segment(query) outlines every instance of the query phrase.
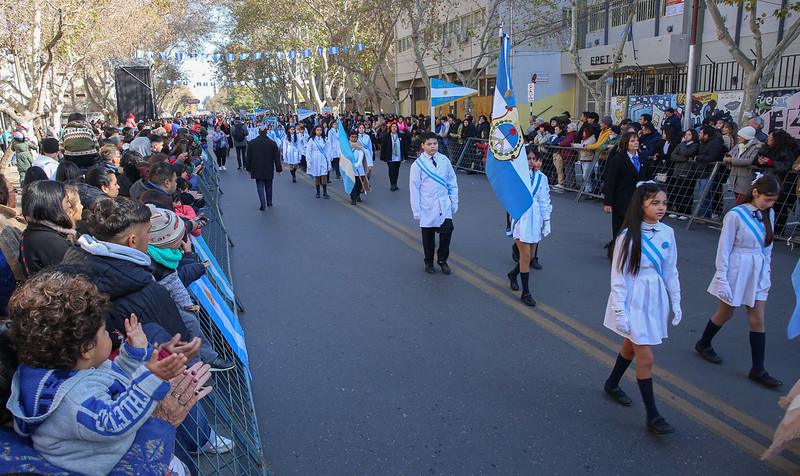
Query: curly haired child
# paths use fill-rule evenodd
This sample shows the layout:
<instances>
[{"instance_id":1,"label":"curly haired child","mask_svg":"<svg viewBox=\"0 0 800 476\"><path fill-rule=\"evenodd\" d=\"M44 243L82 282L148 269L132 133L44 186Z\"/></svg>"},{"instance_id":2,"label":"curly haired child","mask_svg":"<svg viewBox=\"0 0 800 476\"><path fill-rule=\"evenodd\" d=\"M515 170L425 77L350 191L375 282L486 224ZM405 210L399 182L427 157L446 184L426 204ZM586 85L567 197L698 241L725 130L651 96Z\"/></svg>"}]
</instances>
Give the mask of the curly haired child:
<instances>
[{"instance_id":1,"label":"curly haired child","mask_svg":"<svg viewBox=\"0 0 800 476\"><path fill-rule=\"evenodd\" d=\"M8 407L14 415L15 430L21 435L31 437L35 449L51 464L69 471L89 475L107 475L127 452L134 440L136 432L151 414L157 402L165 397L170 388L169 380L185 371L186 357L175 353L159 362L135 315L124 321L127 338L115 362L108 360L112 345L104 324L112 303L108 296L100 293L94 284L64 266L45 270L24 284L9 301L10 334L20 365L14 376Z\"/></svg>"}]
</instances>

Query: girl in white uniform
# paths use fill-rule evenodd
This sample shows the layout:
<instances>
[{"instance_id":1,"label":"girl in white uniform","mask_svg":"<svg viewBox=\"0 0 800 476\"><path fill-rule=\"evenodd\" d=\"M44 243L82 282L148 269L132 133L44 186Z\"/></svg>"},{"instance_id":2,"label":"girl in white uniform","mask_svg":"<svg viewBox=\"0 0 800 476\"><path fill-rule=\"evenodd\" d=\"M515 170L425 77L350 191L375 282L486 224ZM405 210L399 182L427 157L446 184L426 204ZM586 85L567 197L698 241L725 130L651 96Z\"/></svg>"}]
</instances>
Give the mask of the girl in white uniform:
<instances>
[{"instance_id":1,"label":"girl in white uniform","mask_svg":"<svg viewBox=\"0 0 800 476\"><path fill-rule=\"evenodd\" d=\"M622 405L629 406L632 402L618 384L635 356L637 363L636 370L637 382L647 411L647 429L658 434L672 433L676 430L659 414L655 404L652 376L653 356L651 346L659 344L667 337L667 323L671 304L674 317L671 324L677 326L682 316L680 305L680 286L677 268L677 252L673 229L660 222L667 210L667 195L655 182L639 183L633 195L623 223L623 231L616 239L612 263L611 288L605 315L604 326L623 337L624 341L613 369L604 386L604 390Z\"/></svg>"},{"instance_id":2,"label":"girl in white uniform","mask_svg":"<svg viewBox=\"0 0 800 476\"><path fill-rule=\"evenodd\" d=\"M283 149L283 159L290 167L290 172L292 176L292 182L296 184L296 171L301 159L301 154L300 150L301 146L301 141L297 134L294 126L289 126L287 135L284 140Z\"/></svg>"},{"instance_id":3,"label":"girl in white uniform","mask_svg":"<svg viewBox=\"0 0 800 476\"><path fill-rule=\"evenodd\" d=\"M374 165L373 156L374 156L372 140L370 136L365 133L366 129L364 125L362 124L358 126L358 140L362 145L364 149L367 166L366 175L368 178L371 177L371 172Z\"/></svg>"},{"instance_id":4,"label":"girl in white uniform","mask_svg":"<svg viewBox=\"0 0 800 476\"><path fill-rule=\"evenodd\" d=\"M362 191L362 177L366 177L366 155L364 149L363 144L358 141L358 133L352 130L348 138L351 149L353 153L354 159L353 163L355 176L355 182L350 194L352 205L356 205L357 202L362 202L360 195Z\"/></svg>"},{"instance_id":5,"label":"girl in white uniform","mask_svg":"<svg viewBox=\"0 0 800 476\"><path fill-rule=\"evenodd\" d=\"M782 382L770 376L764 367L765 347L765 306L771 284L770 279L770 270L773 233L774 213L771 208L780 195L781 187L774 175L758 175L741 204L733 208L725 215L718 245L715 275L707 291L719 299L719 310L709 321L701 338L695 345L695 350L707 361L719 364L723 359L713 351L711 343L714 336L733 315L735 308L743 305L747 306L747 312L750 329L749 337L751 349L752 367L749 373L749 378L770 388L781 387Z\"/></svg>"},{"instance_id":6,"label":"girl in white uniform","mask_svg":"<svg viewBox=\"0 0 800 476\"><path fill-rule=\"evenodd\" d=\"M308 133L305 128L304 124L302 122L297 124L296 129L297 134L300 142L300 150L301 156L300 169L306 172L307 168L307 163L305 154L309 137Z\"/></svg>"},{"instance_id":7,"label":"girl in white uniform","mask_svg":"<svg viewBox=\"0 0 800 476\"><path fill-rule=\"evenodd\" d=\"M327 156L325 139L322 126L314 126L313 133L313 137L308 142L306 149L307 167L307 171L309 175L314 177L316 192L316 198L320 198L320 186L322 186L324 198L329 199L330 197L327 193L327 174L330 169L330 162Z\"/></svg>"},{"instance_id":8,"label":"girl in white uniform","mask_svg":"<svg viewBox=\"0 0 800 476\"><path fill-rule=\"evenodd\" d=\"M341 179L341 174L339 166L340 154L340 140L338 136L338 122L334 120L327 135L327 146L328 148L327 153L332 165L332 171L336 174L336 178ZM331 179L329 171L328 178L329 183Z\"/></svg>"},{"instance_id":9,"label":"girl in white uniform","mask_svg":"<svg viewBox=\"0 0 800 476\"><path fill-rule=\"evenodd\" d=\"M519 290L517 283L517 275L521 275L522 287L521 301L530 306L535 306L536 302L529 291L529 271L531 258L542 238L550 233L550 217L552 208L547 177L540 171L542 164L542 159L537 157L537 153L533 147L529 147L527 151L527 157L531 181L533 201L532 206L513 224L513 236L518 246L520 257L519 261L513 270L508 273L511 288L515 291Z\"/></svg>"}]
</instances>

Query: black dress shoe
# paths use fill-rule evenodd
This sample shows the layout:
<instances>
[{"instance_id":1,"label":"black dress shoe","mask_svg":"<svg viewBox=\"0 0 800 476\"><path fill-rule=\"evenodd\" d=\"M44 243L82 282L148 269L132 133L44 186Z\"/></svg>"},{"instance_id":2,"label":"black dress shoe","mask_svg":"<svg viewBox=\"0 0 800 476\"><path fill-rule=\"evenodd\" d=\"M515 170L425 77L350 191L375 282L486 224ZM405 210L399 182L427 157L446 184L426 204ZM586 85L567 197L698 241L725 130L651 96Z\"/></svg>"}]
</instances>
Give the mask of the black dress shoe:
<instances>
[{"instance_id":1,"label":"black dress shoe","mask_svg":"<svg viewBox=\"0 0 800 476\"><path fill-rule=\"evenodd\" d=\"M769 388L776 388L782 386L782 382L770 376L766 370L759 372L753 371L755 370L750 370L749 374L749 378Z\"/></svg>"},{"instance_id":2,"label":"black dress shoe","mask_svg":"<svg viewBox=\"0 0 800 476\"><path fill-rule=\"evenodd\" d=\"M296 178L293 178L292 181L294 183L298 182L297 181Z\"/></svg>"},{"instance_id":3,"label":"black dress shoe","mask_svg":"<svg viewBox=\"0 0 800 476\"><path fill-rule=\"evenodd\" d=\"M433 264L426 264L425 271L429 274L435 274L436 272L434 267Z\"/></svg>"},{"instance_id":4,"label":"black dress shoe","mask_svg":"<svg viewBox=\"0 0 800 476\"><path fill-rule=\"evenodd\" d=\"M362 200L360 196L359 195L356 199L357 202L362 202Z\"/></svg>"},{"instance_id":5,"label":"black dress shoe","mask_svg":"<svg viewBox=\"0 0 800 476\"><path fill-rule=\"evenodd\" d=\"M656 434L667 434L675 432L675 428L670 424L663 418L663 417L659 416L654 419L647 422L647 426L648 430Z\"/></svg>"},{"instance_id":6,"label":"black dress shoe","mask_svg":"<svg viewBox=\"0 0 800 476\"><path fill-rule=\"evenodd\" d=\"M267 207L271 207L274 205L272 203L268 203L267 206Z\"/></svg>"},{"instance_id":7,"label":"black dress shoe","mask_svg":"<svg viewBox=\"0 0 800 476\"><path fill-rule=\"evenodd\" d=\"M522 302L529 306L535 306L537 302L533 299L531 293L526 293L528 294L523 294L520 298L521 302Z\"/></svg>"},{"instance_id":8,"label":"black dress shoe","mask_svg":"<svg viewBox=\"0 0 800 476\"><path fill-rule=\"evenodd\" d=\"M318 192L315 196L315 198L320 198L320 194Z\"/></svg>"},{"instance_id":9,"label":"black dress shoe","mask_svg":"<svg viewBox=\"0 0 800 476\"><path fill-rule=\"evenodd\" d=\"M721 364L723 360L718 354L716 354L712 347L703 348L698 341L695 346L696 352L705 360L712 363L717 364Z\"/></svg>"},{"instance_id":10,"label":"black dress shoe","mask_svg":"<svg viewBox=\"0 0 800 476\"><path fill-rule=\"evenodd\" d=\"M356 205L357 202L355 201L357 200L351 199L350 203L352 204L350 205Z\"/></svg>"},{"instance_id":11,"label":"black dress shoe","mask_svg":"<svg viewBox=\"0 0 800 476\"><path fill-rule=\"evenodd\" d=\"M530 267L536 270L541 270L542 268L538 261L538 258L536 258L531 262Z\"/></svg>"},{"instance_id":12,"label":"black dress shoe","mask_svg":"<svg viewBox=\"0 0 800 476\"><path fill-rule=\"evenodd\" d=\"M325 199L329 199L331 198L330 195L326 194L324 194L323 197Z\"/></svg>"},{"instance_id":13,"label":"black dress shoe","mask_svg":"<svg viewBox=\"0 0 800 476\"><path fill-rule=\"evenodd\" d=\"M624 406L632 406L632 401L622 389L618 386L611 389L608 385L604 385L604 391L613 398L620 404Z\"/></svg>"},{"instance_id":14,"label":"black dress shoe","mask_svg":"<svg viewBox=\"0 0 800 476\"><path fill-rule=\"evenodd\" d=\"M266 207L264 206L266 205L261 205L259 208L259 210L264 211Z\"/></svg>"},{"instance_id":15,"label":"black dress shoe","mask_svg":"<svg viewBox=\"0 0 800 476\"><path fill-rule=\"evenodd\" d=\"M442 271L443 274L448 275L451 273L450 269L446 262L438 262L439 266L441 267Z\"/></svg>"},{"instance_id":16,"label":"black dress shoe","mask_svg":"<svg viewBox=\"0 0 800 476\"><path fill-rule=\"evenodd\" d=\"M519 286L517 280L517 276L512 271L507 274L509 281L510 288L514 291L519 291Z\"/></svg>"}]
</instances>

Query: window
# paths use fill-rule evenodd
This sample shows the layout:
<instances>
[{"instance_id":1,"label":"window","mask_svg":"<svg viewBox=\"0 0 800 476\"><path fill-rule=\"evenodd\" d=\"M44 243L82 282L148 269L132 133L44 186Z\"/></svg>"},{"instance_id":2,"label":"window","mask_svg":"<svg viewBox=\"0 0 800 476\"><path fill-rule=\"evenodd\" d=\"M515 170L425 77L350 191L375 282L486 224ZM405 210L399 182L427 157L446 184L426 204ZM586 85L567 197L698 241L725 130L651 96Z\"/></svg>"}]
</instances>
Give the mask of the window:
<instances>
[{"instance_id":1,"label":"window","mask_svg":"<svg viewBox=\"0 0 800 476\"><path fill-rule=\"evenodd\" d=\"M397 46L396 48L398 53L400 53L408 50L411 49L412 45L412 40L410 36L409 36L396 41L397 42Z\"/></svg>"}]
</instances>

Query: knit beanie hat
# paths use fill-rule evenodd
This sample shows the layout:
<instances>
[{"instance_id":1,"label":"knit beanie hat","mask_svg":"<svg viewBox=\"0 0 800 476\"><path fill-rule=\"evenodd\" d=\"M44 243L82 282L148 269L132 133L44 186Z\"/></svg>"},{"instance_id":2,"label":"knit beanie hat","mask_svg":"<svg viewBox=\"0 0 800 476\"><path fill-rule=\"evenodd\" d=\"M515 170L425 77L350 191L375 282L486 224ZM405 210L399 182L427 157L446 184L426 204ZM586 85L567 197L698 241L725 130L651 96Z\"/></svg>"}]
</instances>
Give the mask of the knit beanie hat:
<instances>
[{"instance_id":1,"label":"knit beanie hat","mask_svg":"<svg viewBox=\"0 0 800 476\"><path fill-rule=\"evenodd\" d=\"M42 152L45 154L51 154L59 152L59 144L56 138L46 138L41 141Z\"/></svg>"},{"instance_id":2,"label":"knit beanie hat","mask_svg":"<svg viewBox=\"0 0 800 476\"><path fill-rule=\"evenodd\" d=\"M754 139L756 134L756 130L753 127L749 126L745 126L740 129L739 128L738 135L748 141L750 141Z\"/></svg>"},{"instance_id":3,"label":"knit beanie hat","mask_svg":"<svg viewBox=\"0 0 800 476\"><path fill-rule=\"evenodd\" d=\"M149 244L159 248L175 248L185 235L185 225L183 221L175 212L164 209L160 209L151 204L147 204L151 211L150 228L150 237Z\"/></svg>"},{"instance_id":4,"label":"knit beanie hat","mask_svg":"<svg viewBox=\"0 0 800 476\"><path fill-rule=\"evenodd\" d=\"M70 122L65 127L62 139L65 157L73 157L97 154L97 143L94 133L87 123L79 122Z\"/></svg>"},{"instance_id":5,"label":"knit beanie hat","mask_svg":"<svg viewBox=\"0 0 800 476\"><path fill-rule=\"evenodd\" d=\"M608 125L606 126L611 126L613 123L613 119L608 115L604 116L603 117L601 120L602 123Z\"/></svg>"}]
</instances>

